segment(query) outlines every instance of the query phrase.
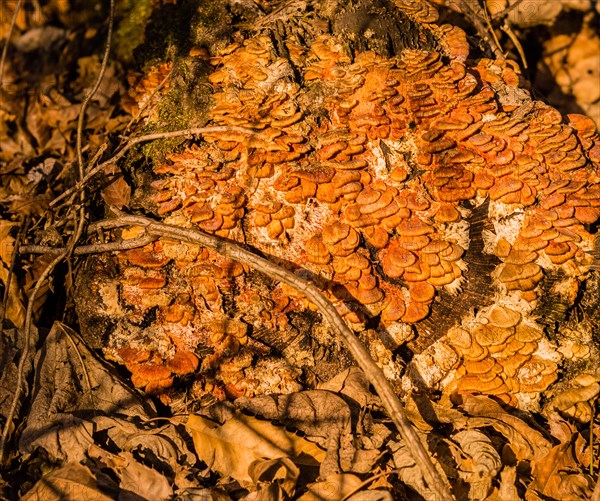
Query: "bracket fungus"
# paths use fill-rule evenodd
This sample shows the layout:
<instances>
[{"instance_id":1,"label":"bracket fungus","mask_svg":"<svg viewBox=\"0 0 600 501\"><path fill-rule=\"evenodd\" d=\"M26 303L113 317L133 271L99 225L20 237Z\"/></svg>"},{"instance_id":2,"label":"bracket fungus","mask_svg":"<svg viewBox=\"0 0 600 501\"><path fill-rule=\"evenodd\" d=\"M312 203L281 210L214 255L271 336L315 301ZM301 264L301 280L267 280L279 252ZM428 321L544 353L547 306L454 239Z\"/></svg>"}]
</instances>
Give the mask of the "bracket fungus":
<instances>
[{"instance_id":1,"label":"bracket fungus","mask_svg":"<svg viewBox=\"0 0 600 501\"><path fill-rule=\"evenodd\" d=\"M155 213L168 223L197 228L246 245L290 270L314 280L356 330L370 329L383 339L392 338L401 324L403 340L414 338L409 347L434 361L425 348L434 345L453 360L443 370L418 366L439 373L433 386L446 377L445 392L476 392L497 396L508 403L524 406L555 381L562 355L547 338L542 318L553 300L541 293L548 282L573 304L587 279L592 276L594 237L592 229L600 217L600 141L592 120L579 115L565 116L520 89L518 70L510 61L468 60L469 49L464 31L448 25L438 26L436 10L427 3L397 1L396 8L420 26L422 36L437 41L435 46L401 47L392 55L354 46L341 31L314 33L303 38L291 31L270 38L268 27L215 52L210 61L211 104L207 125L223 127L177 149L154 166L154 180L148 189ZM181 245L163 238L143 248L120 253L118 261L119 277L95 277L96 282L118 280L122 310L110 318L117 327L104 349L132 370L135 384L156 391L180 377L196 377L196 388L214 388L217 396L291 390L301 370L325 377L319 370L348 362L307 300L208 250ZM132 334L149 359L141 361L126 355ZM240 326L240 332L215 337L215 324ZM296 342L293 357L284 349ZM139 106L144 98L141 90L135 91Z\"/></svg>"}]
</instances>

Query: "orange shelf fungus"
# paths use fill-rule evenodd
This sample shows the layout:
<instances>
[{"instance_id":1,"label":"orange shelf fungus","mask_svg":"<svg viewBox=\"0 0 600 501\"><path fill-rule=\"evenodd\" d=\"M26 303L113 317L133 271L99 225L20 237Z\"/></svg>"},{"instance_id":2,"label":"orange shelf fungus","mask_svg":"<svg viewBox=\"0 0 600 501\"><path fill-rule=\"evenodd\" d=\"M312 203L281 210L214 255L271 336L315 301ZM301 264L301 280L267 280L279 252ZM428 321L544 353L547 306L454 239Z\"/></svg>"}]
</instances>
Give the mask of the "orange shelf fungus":
<instances>
[{"instance_id":1,"label":"orange shelf fungus","mask_svg":"<svg viewBox=\"0 0 600 501\"><path fill-rule=\"evenodd\" d=\"M592 121L576 114L565 117L549 106L529 99L526 114L518 105L520 75L511 61L471 60L465 33L457 27L434 25L438 13L427 2L397 1L395 7L419 22L436 47L399 48L394 57L356 48L353 39L323 32L307 38L306 46L294 37L284 37L284 45L263 34L220 46L212 55L208 69L209 104L202 111L207 127L219 127L154 163L152 181L143 187L146 206L167 223L203 230L247 246L295 273L314 280L355 328L415 335L421 349L440 340L456 357L454 387L459 392L484 392L515 404L524 401L523 394L545 390L554 381L561 354L551 347L541 322L551 289L576 298L591 270L595 226L600 216L600 141ZM197 391L222 398L296 387L292 382L319 350L339 362L339 354L315 308L297 293L204 249L164 240L118 254L118 277L96 278L114 284L110 294L103 289L103 310L117 326L106 351L132 369L134 384L155 392L163 391L178 377L195 374ZM129 110L137 109L169 68L158 66L132 89ZM260 380L273 367L270 389Z\"/></svg>"}]
</instances>

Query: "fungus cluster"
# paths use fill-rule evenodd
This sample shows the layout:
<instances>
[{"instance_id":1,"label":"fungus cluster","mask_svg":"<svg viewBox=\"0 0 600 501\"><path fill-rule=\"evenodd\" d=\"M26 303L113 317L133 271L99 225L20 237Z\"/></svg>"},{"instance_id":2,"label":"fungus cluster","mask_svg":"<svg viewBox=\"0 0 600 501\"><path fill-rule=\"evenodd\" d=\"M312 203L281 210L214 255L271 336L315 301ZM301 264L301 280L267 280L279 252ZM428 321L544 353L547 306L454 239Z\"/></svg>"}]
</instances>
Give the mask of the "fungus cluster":
<instances>
[{"instance_id":1,"label":"fungus cluster","mask_svg":"<svg viewBox=\"0 0 600 501\"><path fill-rule=\"evenodd\" d=\"M519 76L512 64L483 59L474 67L467 66L468 47L464 33L456 27L431 25L437 15L427 3L411 2L398 6L437 36L445 53L407 48L393 58L353 50L340 37L324 33L305 46L292 35L277 49L271 37L259 36L229 45L212 59L213 71L208 80L214 88L210 125L224 126L155 165L152 200L164 222L200 229L250 246L297 273L309 273L356 330L373 327L382 340L404 333L398 344L419 332L419 324L443 301L461 302L471 245L473 208L487 206L480 259L497 260L491 288L479 292L482 303L470 305L478 311L432 339L443 337L453 356L454 382L448 391L489 393L515 405L519 395L543 391L555 380L561 355L551 347L535 317L541 285L549 274L561 273L563 293L574 300L591 264L593 237L589 229L600 217L600 145L593 121L575 114L564 118L554 109L531 99L519 86ZM278 359L260 333L290 330L294 315L314 309L305 299L278 285L258 286L254 273L207 250L162 239L141 249L121 253L120 299L139 319L152 317L151 341L141 333L135 349L125 346L125 335L114 335L109 353L132 371L135 384L149 391L170 386L175 379L195 373L196 387L216 389L218 396L294 390L298 367L314 366L314 351ZM117 332L135 331L122 319ZM239 132L240 125L253 133Z\"/></svg>"}]
</instances>

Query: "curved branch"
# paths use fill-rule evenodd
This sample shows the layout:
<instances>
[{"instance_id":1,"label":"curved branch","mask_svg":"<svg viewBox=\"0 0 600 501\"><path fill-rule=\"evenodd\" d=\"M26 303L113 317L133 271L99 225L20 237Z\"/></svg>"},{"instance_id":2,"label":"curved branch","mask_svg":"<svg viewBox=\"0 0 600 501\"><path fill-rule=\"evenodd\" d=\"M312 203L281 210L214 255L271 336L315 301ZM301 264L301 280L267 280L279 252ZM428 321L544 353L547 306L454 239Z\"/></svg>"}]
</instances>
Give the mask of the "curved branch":
<instances>
[{"instance_id":1,"label":"curved branch","mask_svg":"<svg viewBox=\"0 0 600 501\"><path fill-rule=\"evenodd\" d=\"M157 222L147 217L135 215L125 215L120 212L117 218L98 222L91 226L98 228L113 228L133 225L144 227L147 233L159 237L196 244L209 248L225 257L247 264L258 271L299 291L317 307L332 329L342 340L378 393L387 412L397 428L430 488L435 492L440 500L449 500L453 499L448 489L448 482L435 467L427 451L407 417L401 402L390 384L365 347L345 322L334 306L315 285L274 263L253 253L236 243L197 230L184 228Z\"/></svg>"}]
</instances>

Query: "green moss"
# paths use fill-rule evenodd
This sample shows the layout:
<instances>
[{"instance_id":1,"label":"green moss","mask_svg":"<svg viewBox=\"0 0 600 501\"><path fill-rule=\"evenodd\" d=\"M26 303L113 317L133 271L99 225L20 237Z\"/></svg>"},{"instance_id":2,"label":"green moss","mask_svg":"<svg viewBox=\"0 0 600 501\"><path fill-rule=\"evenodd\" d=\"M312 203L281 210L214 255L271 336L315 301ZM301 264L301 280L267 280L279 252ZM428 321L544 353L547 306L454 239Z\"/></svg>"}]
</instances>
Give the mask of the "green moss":
<instances>
[{"instance_id":1,"label":"green moss","mask_svg":"<svg viewBox=\"0 0 600 501\"><path fill-rule=\"evenodd\" d=\"M209 69L206 63L195 61L190 57L178 59L174 64L169 90L163 97L157 109L158 120L147 127L144 133L165 132L204 126L207 122L212 99L211 89L207 81ZM187 139L182 137L154 141L145 145L143 149L144 155L153 163L163 161L166 154L173 151Z\"/></svg>"},{"instance_id":2,"label":"green moss","mask_svg":"<svg viewBox=\"0 0 600 501\"><path fill-rule=\"evenodd\" d=\"M145 29L152 12L152 4L150 0L121 0L117 5L116 9L118 21L113 36L113 43L114 53L117 58L123 62L128 63L133 62L134 50L143 43Z\"/></svg>"}]
</instances>

